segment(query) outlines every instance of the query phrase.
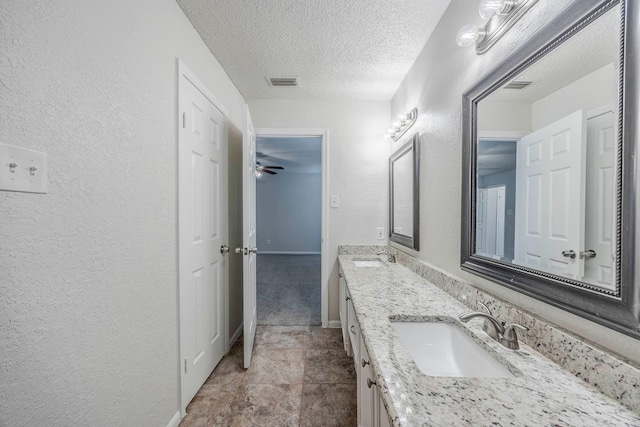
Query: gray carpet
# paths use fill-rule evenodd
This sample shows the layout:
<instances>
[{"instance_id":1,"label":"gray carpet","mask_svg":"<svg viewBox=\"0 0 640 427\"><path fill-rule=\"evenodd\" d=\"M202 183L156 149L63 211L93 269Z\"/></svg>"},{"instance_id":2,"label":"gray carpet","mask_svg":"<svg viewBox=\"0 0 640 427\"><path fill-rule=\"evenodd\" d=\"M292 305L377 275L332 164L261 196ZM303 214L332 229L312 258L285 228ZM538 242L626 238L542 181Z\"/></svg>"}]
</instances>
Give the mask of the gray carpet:
<instances>
[{"instance_id":1,"label":"gray carpet","mask_svg":"<svg viewBox=\"0 0 640 427\"><path fill-rule=\"evenodd\" d=\"M279 255L257 254L257 311L258 325L292 326L321 325L320 255Z\"/></svg>"}]
</instances>

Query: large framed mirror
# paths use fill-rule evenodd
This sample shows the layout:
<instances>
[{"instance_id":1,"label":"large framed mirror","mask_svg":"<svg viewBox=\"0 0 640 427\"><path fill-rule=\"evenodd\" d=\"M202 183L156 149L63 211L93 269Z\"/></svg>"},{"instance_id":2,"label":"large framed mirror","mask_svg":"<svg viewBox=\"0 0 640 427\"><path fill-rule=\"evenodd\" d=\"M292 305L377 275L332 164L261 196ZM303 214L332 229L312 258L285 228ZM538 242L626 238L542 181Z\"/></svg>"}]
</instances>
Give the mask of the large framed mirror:
<instances>
[{"instance_id":1,"label":"large framed mirror","mask_svg":"<svg viewBox=\"0 0 640 427\"><path fill-rule=\"evenodd\" d=\"M570 5L463 95L463 180L461 265L463 269L640 339L640 286L636 266L640 258L635 251L637 239L637 155L640 89L638 85L640 4L627 0L583 0Z\"/></svg>"},{"instance_id":2,"label":"large framed mirror","mask_svg":"<svg viewBox=\"0 0 640 427\"><path fill-rule=\"evenodd\" d=\"M405 144L392 155L389 160L390 206L390 240L415 250L419 250L419 183L420 165L419 134L417 133Z\"/></svg>"}]
</instances>

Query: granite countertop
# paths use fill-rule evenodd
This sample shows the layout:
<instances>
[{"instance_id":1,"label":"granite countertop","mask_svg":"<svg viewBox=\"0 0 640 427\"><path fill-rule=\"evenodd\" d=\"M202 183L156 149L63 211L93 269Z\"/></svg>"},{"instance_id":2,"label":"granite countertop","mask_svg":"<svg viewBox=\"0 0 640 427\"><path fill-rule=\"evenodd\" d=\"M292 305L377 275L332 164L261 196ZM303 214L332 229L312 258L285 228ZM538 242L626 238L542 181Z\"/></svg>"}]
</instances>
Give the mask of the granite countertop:
<instances>
[{"instance_id":1,"label":"granite countertop","mask_svg":"<svg viewBox=\"0 0 640 427\"><path fill-rule=\"evenodd\" d=\"M338 259L341 266L385 407L394 426L640 426L640 418L629 410L522 343L519 351L508 350L487 336L482 330L483 319L476 318L465 324L458 322L457 315L470 309L402 264L384 263L384 267L356 267L352 260L363 255L340 255ZM471 331L476 341L510 369L516 375L512 378L482 378L430 377L421 372L405 348L395 339L389 317L399 320L415 321L437 318L455 322Z\"/></svg>"}]
</instances>

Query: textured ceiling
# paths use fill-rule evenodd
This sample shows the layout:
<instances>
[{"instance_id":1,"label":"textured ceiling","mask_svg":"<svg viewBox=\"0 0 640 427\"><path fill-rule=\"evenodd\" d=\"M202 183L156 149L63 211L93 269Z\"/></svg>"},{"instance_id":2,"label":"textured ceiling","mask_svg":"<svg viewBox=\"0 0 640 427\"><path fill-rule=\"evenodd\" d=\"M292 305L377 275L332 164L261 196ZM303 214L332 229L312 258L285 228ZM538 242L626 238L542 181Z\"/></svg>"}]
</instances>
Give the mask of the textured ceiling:
<instances>
[{"instance_id":1,"label":"textured ceiling","mask_svg":"<svg viewBox=\"0 0 640 427\"><path fill-rule=\"evenodd\" d=\"M322 140L318 137L264 137L258 136L256 142L256 160L266 166L280 166L285 167L283 171L276 170L276 172L285 174L294 173L321 173L321 158Z\"/></svg>"},{"instance_id":2,"label":"textured ceiling","mask_svg":"<svg viewBox=\"0 0 640 427\"><path fill-rule=\"evenodd\" d=\"M196 0L176 0L243 96L247 99L333 99L389 100L416 59L451 0ZM266 77L299 77L300 88L273 88L268 85Z\"/></svg>"}]
</instances>

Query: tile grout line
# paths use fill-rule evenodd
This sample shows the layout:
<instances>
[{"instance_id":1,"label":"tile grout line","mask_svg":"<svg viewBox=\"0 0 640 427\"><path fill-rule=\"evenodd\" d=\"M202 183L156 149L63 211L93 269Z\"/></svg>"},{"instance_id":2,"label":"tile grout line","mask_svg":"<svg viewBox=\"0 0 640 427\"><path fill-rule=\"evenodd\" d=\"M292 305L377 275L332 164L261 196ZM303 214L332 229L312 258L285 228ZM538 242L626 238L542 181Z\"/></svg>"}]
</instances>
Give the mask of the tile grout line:
<instances>
[{"instance_id":1,"label":"tile grout line","mask_svg":"<svg viewBox=\"0 0 640 427\"><path fill-rule=\"evenodd\" d=\"M301 382L302 383L300 399L299 413L298 422L298 427L301 427L302 421L303 399L304 395L305 381L305 376L307 361L307 352L311 343L311 327L307 325L307 330L308 338L303 360L303 370Z\"/></svg>"}]
</instances>

